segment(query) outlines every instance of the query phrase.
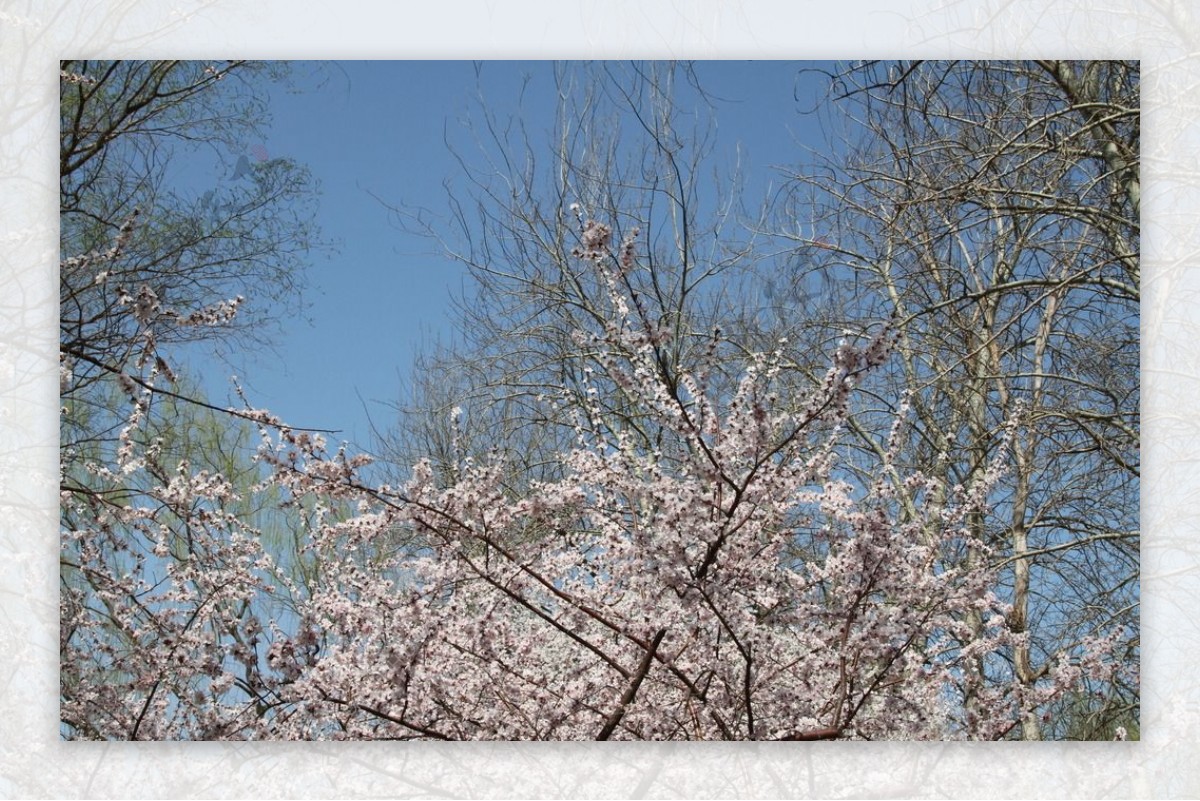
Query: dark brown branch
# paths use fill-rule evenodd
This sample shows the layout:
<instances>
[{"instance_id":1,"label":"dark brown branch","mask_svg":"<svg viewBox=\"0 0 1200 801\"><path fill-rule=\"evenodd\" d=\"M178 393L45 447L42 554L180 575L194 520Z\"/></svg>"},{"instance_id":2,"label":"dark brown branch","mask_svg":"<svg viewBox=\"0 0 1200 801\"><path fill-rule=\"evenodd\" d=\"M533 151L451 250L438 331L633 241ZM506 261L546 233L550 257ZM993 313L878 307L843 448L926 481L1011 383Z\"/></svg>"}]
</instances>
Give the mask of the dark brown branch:
<instances>
[{"instance_id":1,"label":"dark brown branch","mask_svg":"<svg viewBox=\"0 0 1200 801\"><path fill-rule=\"evenodd\" d=\"M780 741L808 741L831 740L838 739L841 733L839 729L830 727L828 728L812 729L794 732L779 738Z\"/></svg>"},{"instance_id":2,"label":"dark brown branch","mask_svg":"<svg viewBox=\"0 0 1200 801\"><path fill-rule=\"evenodd\" d=\"M657 650L666 633L666 629L660 629L653 638L635 674L631 683L623 695L619 705L610 716L596 738L597 741L604 741L608 739L619 724L629 705L633 700L642 682L649 670Z\"/></svg>"}]
</instances>

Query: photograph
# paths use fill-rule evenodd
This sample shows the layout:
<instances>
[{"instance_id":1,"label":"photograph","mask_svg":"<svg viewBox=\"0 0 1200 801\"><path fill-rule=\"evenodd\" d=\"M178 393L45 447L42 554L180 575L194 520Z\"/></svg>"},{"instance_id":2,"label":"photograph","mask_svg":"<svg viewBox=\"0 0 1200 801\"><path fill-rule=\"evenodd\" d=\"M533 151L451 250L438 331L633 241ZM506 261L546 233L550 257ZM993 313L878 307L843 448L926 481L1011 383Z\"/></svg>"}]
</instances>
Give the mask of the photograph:
<instances>
[{"instance_id":1,"label":"photograph","mask_svg":"<svg viewBox=\"0 0 1200 801\"><path fill-rule=\"evenodd\" d=\"M59 389L58 741L1132 741L1141 740L1141 61L1135 60L118 60L59 62Z\"/></svg>"}]
</instances>

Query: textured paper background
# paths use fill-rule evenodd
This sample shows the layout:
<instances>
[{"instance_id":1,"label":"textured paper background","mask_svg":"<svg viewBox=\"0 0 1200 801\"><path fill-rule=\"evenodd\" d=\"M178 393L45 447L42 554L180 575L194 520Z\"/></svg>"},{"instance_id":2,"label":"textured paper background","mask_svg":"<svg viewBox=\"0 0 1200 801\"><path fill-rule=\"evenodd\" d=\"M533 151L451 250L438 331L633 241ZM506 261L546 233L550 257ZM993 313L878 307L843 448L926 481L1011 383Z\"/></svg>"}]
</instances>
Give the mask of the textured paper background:
<instances>
[{"instance_id":1,"label":"textured paper background","mask_svg":"<svg viewBox=\"0 0 1200 801\"><path fill-rule=\"evenodd\" d=\"M0 794L7 797L697 797L1200 797L1200 685L1194 672L1200 651L1200 513L1200 237L1200 33L1188 0L1022 2L1017 0L807 3L695 0L666 3L507 0L503 2L402 3L300 0L261 2L7 2L0 3L0 459ZM1141 743L1039 744L349 744L89 744L57 740L57 556L56 207L57 59L64 57L233 58L444 58L671 57L787 59L885 57L1139 57L1143 59L1144 377L1143 718Z\"/></svg>"}]
</instances>

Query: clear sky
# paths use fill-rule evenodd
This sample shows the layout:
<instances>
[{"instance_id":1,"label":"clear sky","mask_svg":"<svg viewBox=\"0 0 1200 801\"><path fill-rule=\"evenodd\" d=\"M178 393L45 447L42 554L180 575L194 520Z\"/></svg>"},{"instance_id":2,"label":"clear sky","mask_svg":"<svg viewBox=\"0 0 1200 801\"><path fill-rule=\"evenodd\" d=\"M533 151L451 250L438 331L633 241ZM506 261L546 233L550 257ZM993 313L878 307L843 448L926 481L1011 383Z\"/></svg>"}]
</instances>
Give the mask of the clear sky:
<instances>
[{"instance_id":1,"label":"clear sky","mask_svg":"<svg viewBox=\"0 0 1200 801\"><path fill-rule=\"evenodd\" d=\"M437 243L404 232L392 221L386 204L445 210L447 181L462 185L462 167L446 146L447 137L476 165L480 156L461 121L476 110L480 89L490 111L503 116L516 113L519 98L524 122L532 133L550 132L555 124L553 70L551 62L386 62L356 61L298 65L296 91L271 90L272 125L265 141L251 148L250 158L287 157L307 166L322 186L318 218L322 238L336 243L331 254L316 254L309 260L309 321L287 320L277 350L233 357L254 406L269 408L293 425L341 430L337 436L370 450L370 419L386 430L395 415L386 404L396 399L402 380L422 342L449 335L449 298L463 283L465 272L441 254ZM700 62L696 71L703 87L717 101L716 169L740 149L748 201L760 198L777 175L771 167L798 164L805 148L823 142L814 116L801 114L820 82L801 72L810 62ZM225 402L228 368L204 368L206 388L215 401Z\"/></svg>"}]
</instances>

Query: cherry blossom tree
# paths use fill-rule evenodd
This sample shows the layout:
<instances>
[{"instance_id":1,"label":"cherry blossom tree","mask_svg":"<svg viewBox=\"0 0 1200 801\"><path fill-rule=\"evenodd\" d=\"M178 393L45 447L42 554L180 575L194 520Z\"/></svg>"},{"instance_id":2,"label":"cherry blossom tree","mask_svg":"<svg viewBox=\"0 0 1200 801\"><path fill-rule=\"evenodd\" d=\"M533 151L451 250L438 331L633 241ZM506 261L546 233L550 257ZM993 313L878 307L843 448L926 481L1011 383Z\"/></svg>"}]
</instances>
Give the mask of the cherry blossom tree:
<instances>
[{"instance_id":1,"label":"cherry blossom tree","mask_svg":"<svg viewBox=\"0 0 1200 801\"><path fill-rule=\"evenodd\" d=\"M111 453L86 465L89 482L63 488L62 725L66 737L118 739L751 739L758 740L1003 738L1086 679L1108 675L1113 634L1061 652L1036 683L1017 679L1010 658L1029 633L1013 631L989 560L963 560L962 553L988 551L969 519L984 509L1008 462L1002 450L970 484L953 486L917 472L895 477L892 459L907 419L900 399L883 468L865 485L837 466L843 428L861 384L888 359L893 328L878 324L870 337L839 342L822 383L806 399L782 398L780 374L790 343L744 357L735 387L709 379L730 364L719 331L695 361L665 375L660 350L672 332L644 310L621 276L638 265L636 231L615 245L607 223L583 218L574 257L605 289L604 325L575 337L597 365L583 375L582 403L546 393L538 403L568 406L575 432L556 477L511 489L502 453L460 456L450 476L421 461L403 484L374 485L361 475L370 458L329 446L319 433L297 430L250 404L228 413L260 426L265 479L242 493L277 491L294 507L314 573L304 586L294 581L251 525L230 510L243 499L224 475L171 459L141 431L172 374L152 330L177 318L134 288L118 300L146 334L142 355L122 376L131 411ZM603 418L610 391L667 434L655 445ZM1006 422L1004 439L1012 442L1024 424L1018 413ZM215 323L237 310L231 302L208 311Z\"/></svg>"},{"instance_id":2,"label":"cherry blossom tree","mask_svg":"<svg viewBox=\"0 0 1200 801\"><path fill-rule=\"evenodd\" d=\"M607 222L619 242L634 225L641 228L639 260L618 278L635 309L668 331L655 353L668 392L701 362L711 364L707 389L716 397L734 394L743 357L789 339L773 384L780 408L797 410L827 369L826 356L845 330L863 330L892 315L896 349L844 422L839 477L868 488L882 469L889 472L897 505L913 516L922 491L905 486L903 475L918 472L949 487L979 483L1001 451L1008 456L988 510L971 514L974 538L988 549L962 548L961 559L1003 569L997 588L1015 632L1028 632L1011 651L1011 665L1023 682L1037 687L1062 653L1100 632L1122 630L1121 668L1112 682L1091 682L1020 725L1021 738L1105 739L1121 725L1136 733L1139 699L1139 433L1138 374L1140 71L1136 62L928 61L798 67L797 93L778 96L781 116L811 87L827 143L797 157L757 214L743 205L733 153L723 159L714 138L721 101L700 89L703 64L555 65L553 94L560 99L552 135L542 139L519 112L508 119L485 104L473 119L479 153L462 159L464 184L452 186L446 215L400 215L411 222L449 218L435 233L469 274L456 318L455 345L422 353L412 372L412 391L376 451L396 461L399 483L417 457L430 456L438 480L454 481L461 458L503 450L504 486L518 498L529 480L557 480L572 436L570 412L594 389L603 422L649 449L669 450L684 441L624 395L592 348L580 346L574 332L600 330L609 318L604 284L571 254L587 235L570 208ZM898 447L889 441L898 400L907 391L910 406ZM535 398L564 386L574 393L552 409ZM456 434L450 423L453 407L464 409ZM1005 424L1019 414L1022 425L1005 436ZM969 612L970 626L983 627L985 615Z\"/></svg>"}]
</instances>

